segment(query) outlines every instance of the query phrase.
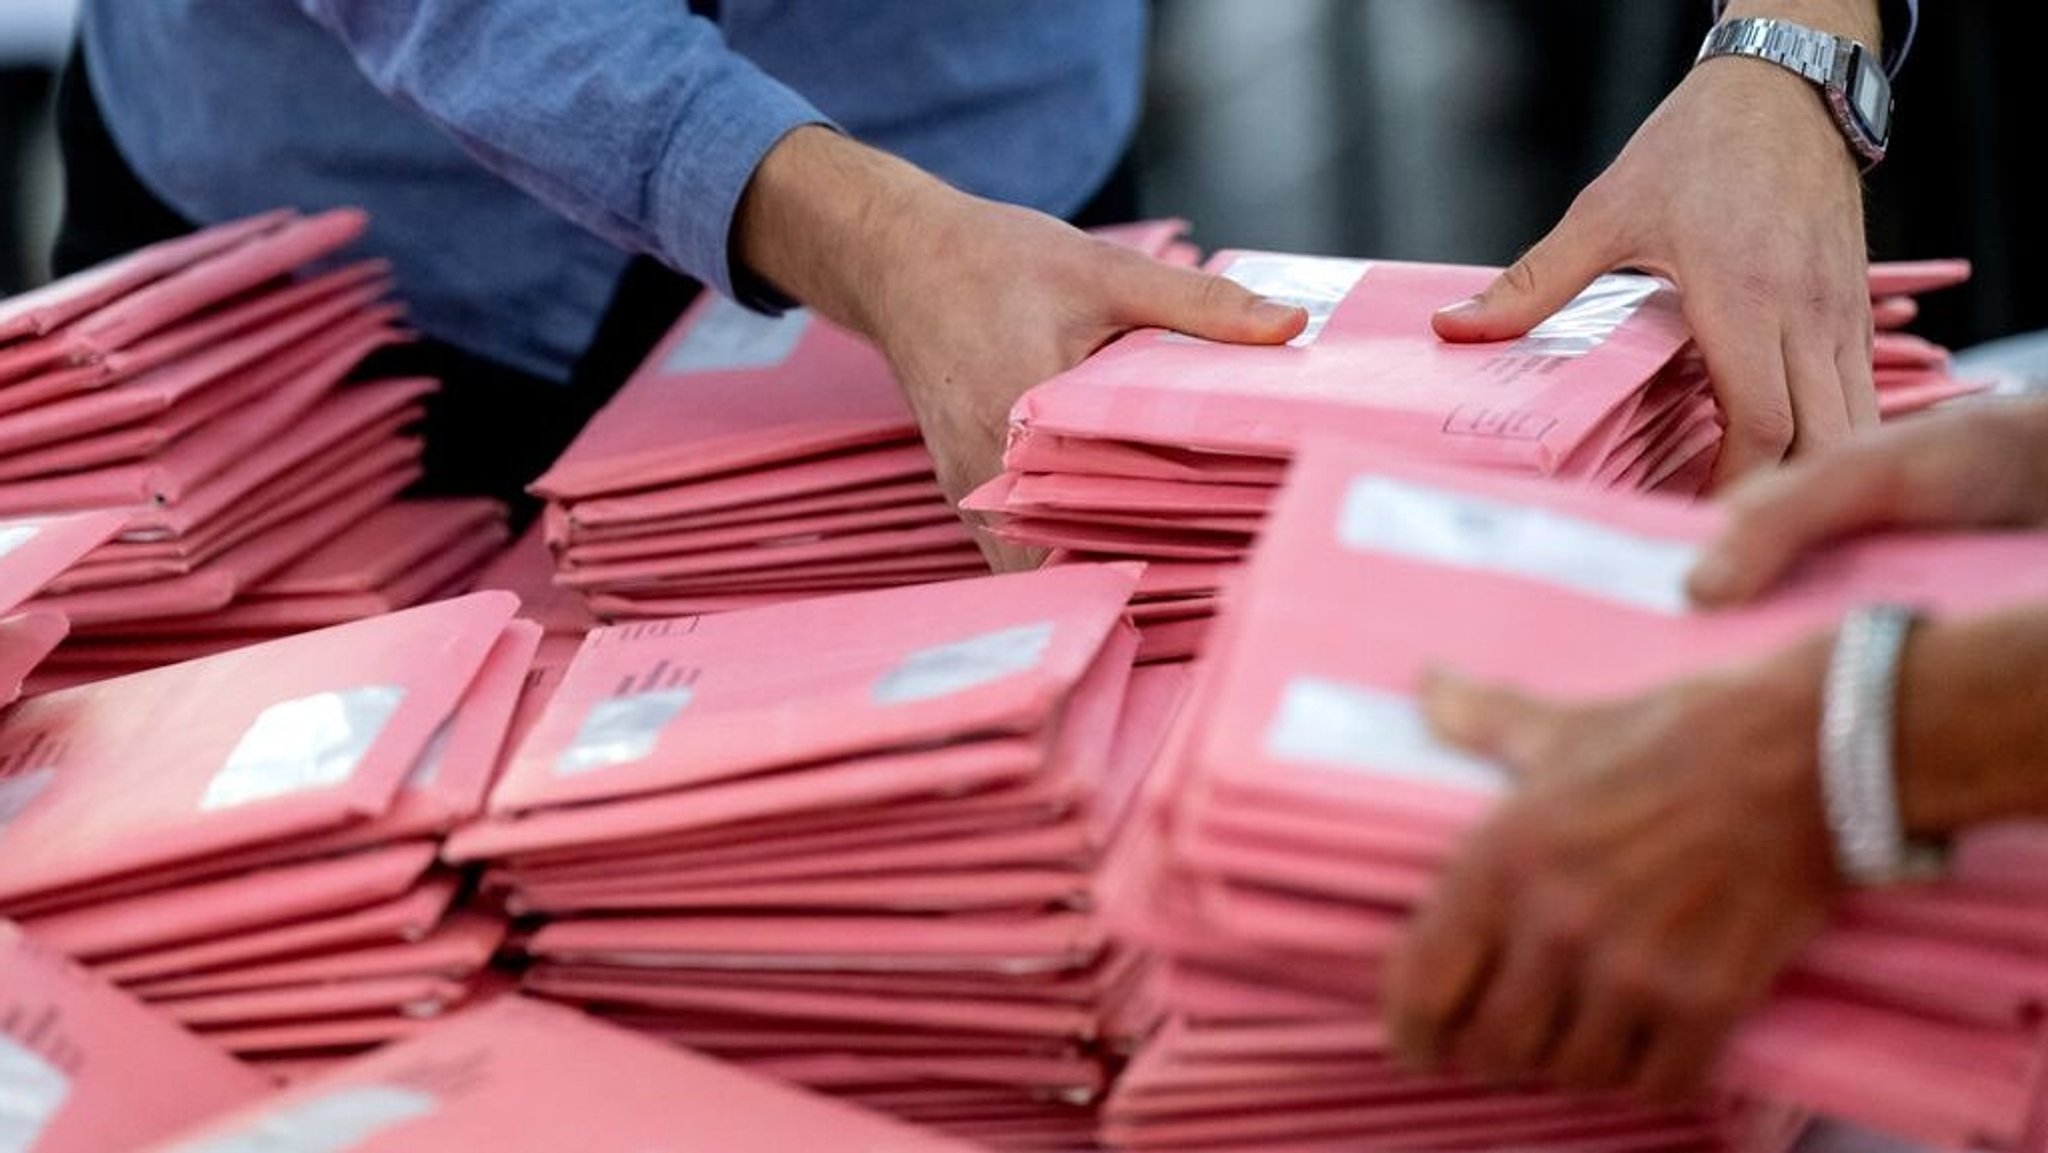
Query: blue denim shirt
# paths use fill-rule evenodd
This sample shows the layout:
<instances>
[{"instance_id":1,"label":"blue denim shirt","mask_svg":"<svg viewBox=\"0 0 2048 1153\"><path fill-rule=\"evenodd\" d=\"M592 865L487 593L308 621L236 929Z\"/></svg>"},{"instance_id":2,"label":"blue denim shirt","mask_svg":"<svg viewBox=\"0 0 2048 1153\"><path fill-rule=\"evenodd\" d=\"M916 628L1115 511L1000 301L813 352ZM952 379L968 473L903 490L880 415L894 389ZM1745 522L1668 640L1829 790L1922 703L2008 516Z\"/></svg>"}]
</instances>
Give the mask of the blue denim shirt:
<instances>
[{"instance_id":1,"label":"blue denim shirt","mask_svg":"<svg viewBox=\"0 0 2048 1153\"><path fill-rule=\"evenodd\" d=\"M368 248L393 258L416 324L430 335L545 377L561 380L592 336L629 253L646 253L730 293L727 239L738 198L761 158L791 128L830 121L973 192L1065 215L1083 205L1116 165L1137 119L1145 32L1143 0L724 0L717 24L693 16L684 0L86 0L83 31L92 85L114 140L149 188L189 218L208 223L276 206L364 205L374 217Z\"/></svg>"}]
</instances>

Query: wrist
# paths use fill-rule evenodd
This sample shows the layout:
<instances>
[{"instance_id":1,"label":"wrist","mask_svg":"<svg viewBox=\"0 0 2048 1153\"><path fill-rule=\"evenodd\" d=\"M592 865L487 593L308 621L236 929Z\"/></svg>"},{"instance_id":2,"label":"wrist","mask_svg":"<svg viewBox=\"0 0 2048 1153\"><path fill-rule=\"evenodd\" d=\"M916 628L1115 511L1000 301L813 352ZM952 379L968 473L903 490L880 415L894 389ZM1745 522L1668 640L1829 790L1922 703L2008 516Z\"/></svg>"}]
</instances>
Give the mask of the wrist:
<instances>
[{"instance_id":1,"label":"wrist","mask_svg":"<svg viewBox=\"0 0 2048 1153\"><path fill-rule=\"evenodd\" d=\"M962 195L916 167L819 125L794 129L761 161L743 196L734 224L733 257L736 265L811 308L874 339L876 305L889 279L906 263L906 248L917 235L913 222L930 217L946 200Z\"/></svg>"}]
</instances>

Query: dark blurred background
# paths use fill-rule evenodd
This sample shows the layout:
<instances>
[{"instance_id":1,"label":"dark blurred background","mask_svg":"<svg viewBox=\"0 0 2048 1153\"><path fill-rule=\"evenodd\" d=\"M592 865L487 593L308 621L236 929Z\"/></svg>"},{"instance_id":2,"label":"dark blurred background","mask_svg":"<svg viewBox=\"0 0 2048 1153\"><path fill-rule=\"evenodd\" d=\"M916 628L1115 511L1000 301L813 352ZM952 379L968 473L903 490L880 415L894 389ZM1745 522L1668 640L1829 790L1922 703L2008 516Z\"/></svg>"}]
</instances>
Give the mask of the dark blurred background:
<instances>
[{"instance_id":1,"label":"dark blurred background","mask_svg":"<svg viewBox=\"0 0 2048 1153\"><path fill-rule=\"evenodd\" d=\"M1708 0L1157 0L1151 95L1138 155L1148 212L1189 217L1202 244L1502 264L1542 234L1684 71L1707 24ZM1918 331L1956 347L2048 325L2048 288L2025 272L2048 239L2041 198L2023 176L2044 138L2042 76L2025 74L2048 26L2048 6L2022 0L1928 0L1919 42L1900 82L1895 150L1870 180L1872 248L1879 259L1967 255L1978 267L1972 286L1928 299ZM12 291L41 276L57 183L43 122L47 70L60 56L63 0L0 0L0 291Z\"/></svg>"}]
</instances>

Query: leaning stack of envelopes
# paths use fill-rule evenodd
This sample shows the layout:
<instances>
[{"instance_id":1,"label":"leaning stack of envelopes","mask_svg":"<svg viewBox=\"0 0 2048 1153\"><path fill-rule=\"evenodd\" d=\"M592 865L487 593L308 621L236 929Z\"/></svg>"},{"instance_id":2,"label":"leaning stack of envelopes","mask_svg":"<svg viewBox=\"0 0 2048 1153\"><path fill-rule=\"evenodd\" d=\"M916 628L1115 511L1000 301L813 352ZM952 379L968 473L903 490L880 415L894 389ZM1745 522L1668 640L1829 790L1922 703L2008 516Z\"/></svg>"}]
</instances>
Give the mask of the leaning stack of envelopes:
<instances>
[{"instance_id":1,"label":"leaning stack of envelopes","mask_svg":"<svg viewBox=\"0 0 2048 1153\"><path fill-rule=\"evenodd\" d=\"M123 1153L214 1114L255 1100L270 1092L266 1078L159 1014L152 1012L5 921L0 921L0 1135L7 1149L29 1153Z\"/></svg>"},{"instance_id":2,"label":"leaning stack of envelopes","mask_svg":"<svg viewBox=\"0 0 2048 1153\"><path fill-rule=\"evenodd\" d=\"M661 617L748 608L806 596L957 578L987 571L971 536L942 497L914 418L883 356L864 340L805 310L770 318L707 293L532 490L547 499L547 538L559 558L558 583L582 593L595 613L608 619ZM1108 237L1158 256L1177 253L1178 221L1113 230Z\"/></svg>"},{"instance_id":3,"label":"leaning stack of envelopes","mask_svg":"<svg viewBox=\"0 0 2048 1153\"><path fill-rule=\"evenodd\" d=\"M1564 700L1604 700L1776 649L1831 627L1849 606L1874 600L1914 602L1934 614L1987 610L2048 597L2048 541L2031 535L1874 538L1841 546L1752 607L1693 613L1682 584L1716 514L1666 498L1628 496L1483 473L1394 465L1368 444L1309 446L1227 611L1194 699L1149 792L1128 850L1105 870L1111 923L1154 956L1149 992L1156 1028L1109 1103L1106 1136L1127 1149L1314 1148L1692 1149L1717 1140L1704 1117L1653 1114L1627 1101L1572 1099L1536 1088L1503 1089L1407 1069L1393 1059L1379 1022L1379 963L1451 854L1511 785L1496 767L1436 744L1413 699L1424 672L1439 665ZM2048 827L2024 823L1965 838L1940 882L1857 894L1793 964L1764 1007L1738 1026L1714 1080L1730 1099L1834 1116L1940 1148L2035 1149L2047 1059Z\"/></svg>"},{"instance_id":4,"label":"leaning stack of envelopes","mask_svg":"<svg viewBox=\"0 0 2048 1153\"><path fill-rule=\"evenodd\" d=\"M69 632L69 620L60 612L48 609L16 610L51 582L119 532L127 517L122 512L105 510L0 520L0 706L17 700L28 677Z\"/></svg>"},{"instance_id":5,"label":"leaning stack of envelopes","mask_svg":"<svg viewBox=\"0 0 2048 1153\"><path fill-rule=\"evenodd\" d=\"M105 626L64 646L48 665L56 674L95 679L200 657L284 636L392 612L467 592L504 550L508 535L504 506L482 497L441 499L401 499L377 509L217 611Z\"/></svg>"},{"instance_id":6,"label":"leaning stack of envelopes","mask_svg":"<svg viewBox=\"0 0 2048 1153\"><path fill-rule=\"evenodd\" d=\"M540 918L524 988L784 1078L975 1139L1012 1147L1075 1148L1089 1140L1106 1070L1098 1043L1133 974L1088 910L1095 867L1150 761L1179 681L1132 678L1135 636L1121 618L1136 579L1130 566L1069 566L1062 569L807 600L713 616L615 626L592 633L491 796L488 817L450 838L450 859L489 862L485 892L501 892L513 913Z\"/></svg>"},{"instance_id":7,"label":"leaning stack of envelopes","mask_svg":"<svg viewBox=\"0 0 2048 1153\"><path fill-rule=\"evenodd\" d=\"M0 719L0 913L232 1051L249 1057L326 1056L399 1036L472 996L505 928L499 918L448 913L460 886L457 873L438 864L440 837L478 811L495 773L538 637L537 627L512 620L513 598L489 592L252 646L225 654L30 698Z\"/></svg>"},{"instance_id":8,"label":"leaning stack of envelopes","mask_svg":"<svg viewBox=\"0 0 2048 1153\"><path fill-rule=\"evenodd\" d=\"M323 269L365 229L361 212L337 211L314 216L273 213L164 243L0 304L0 517L89 508L121 508L130 515L121 535L76 565L37 603L64 612L82 637L144 622L216 613L392 501L418 475L419 441L405 434L432 382L396 379L342 386L364 356L402 338L385 266L371 261Z\"/></svg>"},{"instance_id":9,"label":"leaning stack of envelopes","mask_svg":"<svg viewBox=\"0 0 2048 1153\"><path fill-rule=\"evenodd\" d=\"M1136 609L1149 658L1176 659L1197 651L1225 572L1243 557L1263 521L1287 462L1305 436L1326 432L1355 437L1385 455L1481 467L1611 489L1698 492L1710 474L1721 435L1711 388L1668 286L1644 276L1605 276L1562 311L1518 341L1458 346L1438 340L1429 324L1435 309L1486 286L1496 269L1224 251L1209 267L1259 291L1309 308L1310 327L1286 347L1227 347L1153 330L1132 334L1024 396L1014 409L1005 473L965 502L1001 537L1079 559L1136 558L1151 562ZM1946 378L1942 350L1907 335L1886 332L1878 342L1879 379L1888 411L1922 406L1970 389ZM1910 296L1968 275L1964 264L1939 263L1882 269L1872 280L1887 323L1911 319Z\"/></svg>"},{"instance_id":10,"label":"leaning stack of envelopes","mask_svg":"<svg viewBox=\"0 0 2048 1153\"><path fill-rule=\"evenodd\" d=\"M558 1006L505 997L373 1055L347 1063L265 1099L216 1117L155 1148L160 1153L206 1153L233 1150L351 1150L357 1153L409 1153L422 1150L492 1150L501 1153L633 1153L681 1147L736 1153L967 1153L975 1147L764 1079L725 1064L659 1045Z\"/></svg>"}]
</instances>

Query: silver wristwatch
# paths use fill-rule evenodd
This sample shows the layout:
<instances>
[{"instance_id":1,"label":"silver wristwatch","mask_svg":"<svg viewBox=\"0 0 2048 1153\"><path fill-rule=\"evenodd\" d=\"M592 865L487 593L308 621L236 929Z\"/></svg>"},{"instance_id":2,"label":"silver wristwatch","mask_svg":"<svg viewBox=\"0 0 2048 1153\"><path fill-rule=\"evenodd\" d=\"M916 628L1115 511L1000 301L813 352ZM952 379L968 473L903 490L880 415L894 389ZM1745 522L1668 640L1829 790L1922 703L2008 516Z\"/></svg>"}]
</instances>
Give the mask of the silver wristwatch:
<instances>
[{"instance_id":1,"label":"silver wristwatch","mask_svg":"<svg viewBox=\"0 0 2048 1153\"><path fill-rule=\"evenodd\" d=\"M1893 109L1890 83L1882 64L1862 43L1790 22L1759 18L1725 20L1709 32L1694 63L1722 56L1748 56L1774 63L1797 74L1817 85L1852 150L1863 160L1866 169L1882 160L1889 145Z\"/></svg>"}]
</instances>

